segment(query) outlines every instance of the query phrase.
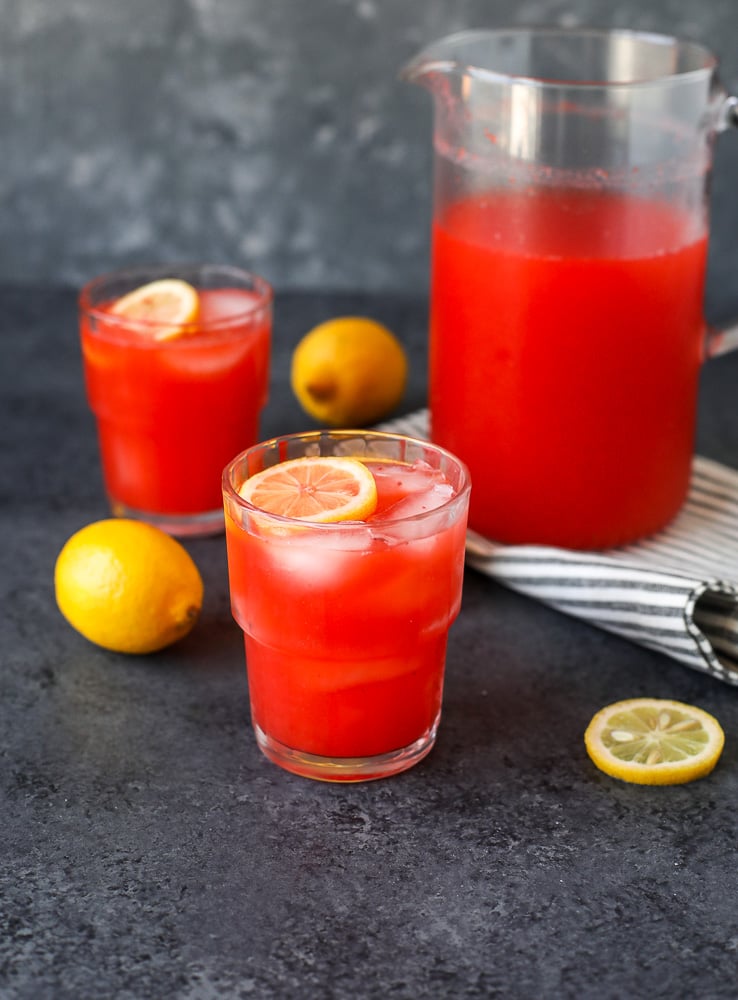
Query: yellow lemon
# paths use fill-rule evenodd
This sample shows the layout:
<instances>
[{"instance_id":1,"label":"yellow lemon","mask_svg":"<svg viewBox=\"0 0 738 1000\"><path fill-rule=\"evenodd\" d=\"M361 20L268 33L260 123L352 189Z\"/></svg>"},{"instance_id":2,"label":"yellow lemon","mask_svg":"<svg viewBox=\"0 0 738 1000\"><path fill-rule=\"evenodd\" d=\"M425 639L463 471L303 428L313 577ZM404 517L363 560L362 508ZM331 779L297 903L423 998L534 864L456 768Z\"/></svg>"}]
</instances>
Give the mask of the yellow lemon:
<instances>
[{"instance_id":1,"label":"yellow lemon","mask_svg":"<svg viewBox=\"0 0 738 1000\"><path fill-rule=\"evenodd\" d=\"M182 545L159 529L142 522L124 519L107 519L90 524L70 537L59 554L55 568L55 593L59 609L69 623L91 642L116 652L136 654L154 652L185 636L197 620L202 605L203 585L198 569Z\"/></svg>"},{"instance_id":2,"label":"yellow lemon","mask_svg":"<svg viewBox=\"0 0 738 1000\"><path fill-rule=\"evenodd\" d=\"M612 777L637 784L664 785L685 783L705 776L713 770L723 750L725 734L716 719L703 710L680 702L662 699L634 698L612 704L600 710L592 719L585 733L585 743L588 754L597 767Z\"/></svg>"},{"instance_id":3,"label":"yellow lemon","mask_svg":"<svg viewBox=\"0 0 738 1000\"><path fill-rule=\"evenodd\" d=\"M405 389L408 367L406 354L398 339L383 325L369 318L348 316L330 319L314 328L302 338L292 354L291 383L296 397L307 413L324 425L336 427L360 427L374 423L387 415L399 404Z\"/></svg>"}]
</instances>

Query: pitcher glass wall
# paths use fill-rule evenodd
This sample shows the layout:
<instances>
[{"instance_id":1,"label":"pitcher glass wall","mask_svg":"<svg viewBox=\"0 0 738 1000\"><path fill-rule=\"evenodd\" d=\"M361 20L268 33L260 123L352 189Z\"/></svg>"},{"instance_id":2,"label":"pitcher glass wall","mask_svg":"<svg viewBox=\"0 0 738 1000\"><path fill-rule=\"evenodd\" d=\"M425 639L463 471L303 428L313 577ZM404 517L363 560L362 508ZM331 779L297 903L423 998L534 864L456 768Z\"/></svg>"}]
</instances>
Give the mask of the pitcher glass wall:
<instances>
[{"instance_id":1,"label":"pitcher glass wall","mask_svg":"<svg viewBox=\"0 0 738 1000\"><path fill-rule=\"evenodd\" d=\"M405 68L404 76L427 87L435 97L435 181L431 289L430 394L432 439L466 461L475 485L469 524L496 541L596 548L628 542L660 529L678 512L688 490L695 424L699 369L708 348L703 302L708 226L706 193L714 133L735 122L735 99L727 98L718 81L714 56L697 44L625 31L466 31L429 47Z\"/></svg>"}]
</instances>

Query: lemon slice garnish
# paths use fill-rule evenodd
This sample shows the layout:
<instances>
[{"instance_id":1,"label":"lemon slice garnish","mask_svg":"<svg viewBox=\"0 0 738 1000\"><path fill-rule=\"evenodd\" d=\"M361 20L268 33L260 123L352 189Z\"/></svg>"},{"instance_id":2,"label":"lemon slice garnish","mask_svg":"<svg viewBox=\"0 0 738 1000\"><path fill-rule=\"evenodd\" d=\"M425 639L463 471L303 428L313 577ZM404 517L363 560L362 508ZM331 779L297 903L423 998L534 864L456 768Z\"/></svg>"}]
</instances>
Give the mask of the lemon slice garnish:
<instances>
[{"instance_id":1,"label":"lemon slice garnish","mask_svg":"<svg viewBox=\"0 0 738 1000\"><path fill-rule=\"evenodd\" d=\"M118 299L109 310L112 314L124 318L137 325L137 331L159 341L172 339L193 332L192 327L199 315L199 298L197 290L190 284L180 279L169 278L154 281L137 288Z\"/></svg>"},{"instance_id":2,"label":"lemon slice garnish","mask_svg":"<svg viewBox=\"0 0 738 1000\"><path fill-rule=\"evenodd\" d=\"M328 523L349 520L365 520L375 511L377 503L377 490L373 475L361 461L352 458L315 456L289 460L261 471L245 481L239 490L239 495L254 506L270 513L317 523Z\"/></svg>"},{"instance_id":3,"label":"lemon slice garnish","mask_svg":"<svg viewBox=\"0 0 738 1000\"><path fill-rule=\"evenodd\" d=\"M662 785L686 783L705 776L713 770L722 752L724 744L724 732L716 719L701 709L676 701L646 698L635 698L614 703L600 710L591 720L584 737L588 754L598 768L613 777L632 783Z\"/></svg>"}]
</instances>

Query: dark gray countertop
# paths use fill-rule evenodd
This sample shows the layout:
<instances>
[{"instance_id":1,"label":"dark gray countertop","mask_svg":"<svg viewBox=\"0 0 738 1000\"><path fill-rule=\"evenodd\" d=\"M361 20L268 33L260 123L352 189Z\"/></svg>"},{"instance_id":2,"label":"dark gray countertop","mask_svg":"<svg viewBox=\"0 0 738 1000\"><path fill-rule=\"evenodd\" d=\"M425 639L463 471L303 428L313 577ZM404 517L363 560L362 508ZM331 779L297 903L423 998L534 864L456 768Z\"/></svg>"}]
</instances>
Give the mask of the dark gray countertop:
<instances>
[{"instance_id":1,"label":"dark gray countertop","mask_svg":"<svg viewBox=\"0 0 738 1000\"><path fill-rule=\"evenodd\" d=\"M0 692L1 774L0 997L27 1000L98 998L387 998L736 997L738 866L738 690L512 593L472 570L467 573L462 613L451 633L443 720L436 750L414 770L385 781L345 787L315 783L282 772L262 758L251 733L240 630L230 618L223 537L186 543L206 579L204 616L188 639L155 656L128 659L93 647L66 625L55 608L51 573L57 553L73 530L108 514L99 477L94 426L84 401L72 292L0 289L0 396L3 400L0 529L2 588ZM728 735L723 758L711 777L688 786L651 789L621 784L597 772L585 754L581 736L592 714L608 702L642 694L694 702L718 716ZM342 312L363 312L387 321L405 341L413 357L413 378L403 409L422 405L424 389L424 308L419 301L285 293L277 297L272 397L263 425L265 435L310 427L292 398L287 380L289 354L300 335L317 321ZM706 365L698 437L699 451L738 467L738 354Z\"/></svg>"}]
</instances>

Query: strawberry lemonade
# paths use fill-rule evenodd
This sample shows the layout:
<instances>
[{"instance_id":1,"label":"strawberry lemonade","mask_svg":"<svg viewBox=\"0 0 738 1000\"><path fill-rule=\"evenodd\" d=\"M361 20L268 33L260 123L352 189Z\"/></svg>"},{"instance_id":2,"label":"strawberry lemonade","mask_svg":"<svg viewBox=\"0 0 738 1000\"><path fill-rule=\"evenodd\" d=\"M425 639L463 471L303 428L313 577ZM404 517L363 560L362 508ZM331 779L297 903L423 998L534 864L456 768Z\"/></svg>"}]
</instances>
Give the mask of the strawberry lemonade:
<instances>
[{"instance_id":1,"label":"strawberry lemonade","mask_svg":"<svg viewBox=\"0 0 738 1000\"><path fill-rule=\"evenodd\" d=\"M661 529L678 511L689 485L704 325L702 310L707 243L704 228L696 225L690 214L654 200L558 189L490 193L451 203L434 227L430 395L432 438L468 462L476 486L469 519L473 528L491 538L510 543L537 543L589 549L622 544Z\"/></svg>"},{"instance_id":2,"label":"strawberry lemonade","mask_svg":"<svg viewBox=\"0 0 738 1000\"><path fill-rule=\"evenodd\" d=\"M244 632L252 718L258 745L270 760L295 773L324 780L353 781L383 777L407 769L425 756L433 746L440 717L447 633L460 608L466 523L470 485L466 467L442 448L401 436L347 431L295 435L267 442L238 456L225 470L223 480L231 601L234 616Z\"/></svg>"},{"instance_id":3,"label":"strawberry lemonade","mask_svg":"<svg viewBox=\"0 0 738 1000\"><path fill-rule=\"evenodd\" d=\"M233 267L200 266L191 268L130 270L102 277L85 286L80 296L80 328L88 401L96 416L105 484L114 514L143 518L176 535L201 534L223 529L220 482L223 466L237 452L259 440L259 416L267 400L272 301L272 289L263 279Z\"/></svg>"}]
</instances>

